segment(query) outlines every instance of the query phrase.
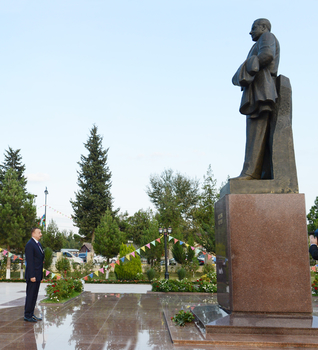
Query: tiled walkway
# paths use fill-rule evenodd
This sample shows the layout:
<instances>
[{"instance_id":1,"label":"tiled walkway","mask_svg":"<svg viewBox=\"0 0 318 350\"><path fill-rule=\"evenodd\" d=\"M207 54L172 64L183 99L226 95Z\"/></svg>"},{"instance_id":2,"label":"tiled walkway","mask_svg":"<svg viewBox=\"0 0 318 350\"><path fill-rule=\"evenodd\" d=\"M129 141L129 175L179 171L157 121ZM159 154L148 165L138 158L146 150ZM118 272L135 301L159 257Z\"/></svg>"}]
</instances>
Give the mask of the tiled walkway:
<instances>
[{"instance_id":1,"label":"tiled walkway","mask_svg":"<svg viewBox=\"0 0 318 350\"><path fill-rule=\"evenodd\" d=\"M200 304L212 304L216 303L215 297L208 295L198 295L146 294L146 290L142 290L138 293L130 293L132 288L128 286L119 286L127 289L127 293L111 293L101 293L102 284L93 292L86 292L71 302L63 306L38 306L37 314L44 316L42 321L34 324L23 321L23 306L21 302L23 295L17 286L11 288L17 288L11 297L19 295L18 306L9 306L0 309L0 349L21 349L33 350L37 349L56 350L72 349L83 350L95 350L99 349L116 350L141 350L154 349L158 350L195 349L207 350L214 349L222 350L229 349L236 349L235 344L231 346L213 345L176 345L172 344L165 320L163 315L163 311L173 314L182 308L186 309L192 306ZM179 331L185 334L196 333L192 326ZM269 349L266 347L256 347L252 349ZM0 283L0 290L4 287ZM284 349L293 349L288 346ZM279 348L271 347L271 350Z\"/></svg>"}]
</instances>

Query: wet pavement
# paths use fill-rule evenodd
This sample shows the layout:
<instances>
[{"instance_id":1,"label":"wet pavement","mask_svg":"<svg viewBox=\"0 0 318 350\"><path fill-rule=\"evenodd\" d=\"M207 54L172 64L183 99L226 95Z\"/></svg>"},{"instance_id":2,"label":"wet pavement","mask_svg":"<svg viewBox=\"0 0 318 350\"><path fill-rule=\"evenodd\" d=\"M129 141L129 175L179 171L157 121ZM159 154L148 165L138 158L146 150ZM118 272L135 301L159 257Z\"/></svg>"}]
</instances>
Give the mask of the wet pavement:
<instances>
[{"instance_id":1,"label":"wet pavement","mask_svg":"<svg viewBox=\"0 0 318 350\"><path fill-rule=\"evenodd\" d=\"M146 286L138 292L129 285L113 285L111 291L120 290L120 293L103 293L104 285L85 285L85 290L91 289L65 305L43 305L38 302L36 314L42 316L44 320L34 324L23 321L23 296L21 292L26 286L11 284L12 291L10 300L9 296L1 298L7 294L1 292L5 285L0 284L0 304L3 300L0 311L0 349L22 349L33 350L37 349L60 350L68 349L85 350L97 350L101 349L114 350L139 350L154 349L158 350L195 349L201 350L216 349L221 350L241 348L266 349L278 349L282 347L272 345L268 348L265 343L257 343L257 337L253 336L254 342L248 342L242 347L237 346L242 339L230 334L217 335L215 344L192 344L186 345L185 343L173 344L171 340L171 335L186 342L205 338L193 323L183 328L174 326L169 318L181 309L187 310L194 306L201 305L211 306L216 304L216 297L208 294L164 294L146 293L150 286ZM317 299L313 299L314 311L317 311ZM15 302L15 306L3 306L3 304ZM284 349L294 349L294 347L286 344ZM42 298L44 289L41 285ZM127 292L123 293L124 288Z\"/></svg>"}]
</instances>

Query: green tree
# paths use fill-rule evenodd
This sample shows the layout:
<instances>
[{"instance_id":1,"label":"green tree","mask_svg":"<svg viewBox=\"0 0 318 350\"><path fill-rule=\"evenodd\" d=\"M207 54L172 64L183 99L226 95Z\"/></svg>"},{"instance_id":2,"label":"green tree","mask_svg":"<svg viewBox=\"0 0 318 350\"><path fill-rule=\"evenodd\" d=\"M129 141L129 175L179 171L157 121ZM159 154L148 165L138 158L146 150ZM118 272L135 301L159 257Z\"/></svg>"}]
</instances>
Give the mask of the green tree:
<instances>
[{"instance_id":1,"label":"green tree","mask_svg":"<svg viewBox=\"0 0 318 350\"><path fill-rule=\"evenodd\" d=\"M169 169L162 172L160 176L156 175L151 175L150 180L150 184L147 189L147 193L158 212L160 217L160 222L163 227L172 227L175 237L182 239L184 235L185 239L194 232L193 219L193 213L199 201L199 182L179 173L174 174L173 170Z\"/></svg>"},{"instance_id":2,"label":"green tree","mask_svg":"<svg viewBox=\"0 0 318 350\"><path fill-rule=\"evenodd\" d=\"M64 238L63 234L60 232L56 223L54 220L51 220L48 225L45 232L44 230L42 233L42 243L43 247L49 247L55 252L59 251L63 248Z\"/></svg>"},{"instance_id":3,"label":"green tree","mask_svg":"<svg viewBox=\"0 0 318 350\"><path fill-rule=\"evenodd\" d=\"M180 244L180 241L177 242L177 243L173 245L172 252L173 256L177 263L184 265L186 261L186 254L184 250L184 244Z\"/></svg>"},{"instance_id":4,"label":"green tree","mask_svg":"<svg viewBox=\"0 0 318 350\"><path fill-rule=\"evenodd\" d=\"M111 212L108 208L105 214L102 218L100 223L97 227L95 231L95 238L93 244L94 249L95 253L103 256L107 258L107 263L109 263L109 259L113 257L118 255L121 245L125 240L125 235L119 229L117 222L113 217Z\"/></svg>"},{"instance_id":5,"label":"green tree","mask_svg":"<svg viewBox=\"0 0 318 350\"><path fill-rule=\"evenodd\" d=\"M211 165L209 165L206 175L204 179L200 196L199 204L194 213L194 222L196 223L197 229L199 233L196 238L196 241L202 245L208 252L215 252L215 227L214 210L214 206L219 197L219 192L216 188L216 181L212 172Z\"/></svg>"},{"instance_id":6,"label":"green tree","mask_svg":"<svg viewBox=\"0 0 318 350\"><path fill-rule=\"evenodd\" d=\"M78 181L79 191L75 193L75 200L70 200L74 212L73 219L76 225L79 229L79 234L84 237L86 241L94 241L94 237L95 231L107 209L108 208L113 214L113 201L110 190L112 185L111 180L111 173L107 164L108 149L104 150L102 146L102 136L97 133L97 126L94 125L90 131L90 135L85 147L88 151L88 156L81 155L81 161L77 163L80 167L78 173Z\"/></svg>"},{"instance_id":7,"label":"green tree","mask_svg":"<svg viewBox=\"0 0 318 350\"><path fill-rule=\"evenodd\" d=\"M2 189L0 192L0 241L1 245L5 246L8 251L12 251L16 253L22 253L25 243L30 237L31 228L34 224L36 219L36 209L33 203L35 197L25 191L23 185L18 179L18 174L13 168L9 168L6 172L2 185ZM8 259L8 269L10 269L10 259Z\"/></svg>"},{"instance_id":8,"label":"green tree","mask_svg":"<svg viewBox=\"0 0 318 350\"><path fill-rule=\"evenodd\" d=\"M44 249L44 263L43 265L44 269L49 270L52 264L53 260L53 252L51 248L47 247L45 248Z\"/></svg>"},{"instance_id":9,"label":"green tree","mask_svg":"<svg viewBox=\"0 0 318 350\"><path fill-rule=\"evenodd\" d=\"M307 216L308 222L308 232L315 231L318 227L318 197L315 198L314 204L310 209L310 210Z\"/></svg>"},{"instance_id":10,"label":"green tree","mask_svg":"<svg viewBox=\"0 0 318 350\"><path fill-rule=\"evenodd\" d=\"M123 261L125 262L120 261L120 265L116 264L115 268L115 272L117 277L117 279L124 280L133 280L137 274L138 273L142 273L141 261L139 255L135 253L135 257L131 256L129 261ZM135 249L132 245L127 246L124 244L122 244L120 250L120 257L123 257L132 252L136 250Z\"/></svg>"},{"instance_id":11,"label":"green tree","mask_svg":"<svg viewBox=\"0 0 318 350\"><path fill-rule=\"evenodd\" d=\"M14 150L10 147L9 148L9 149L5 151L4 157L5 157L4 161L0 167L0 183L2 184L4 180L5 176L5 175L9 169L13 169L17 174L17 179L24 190L25 192L26 188L27 180L25 176L24 175L25 170L25 166L22 162L22 157L20 153L20 149Z\"/></svg>"},{"instance_id":12,"label":"green tree","mask_svg":"<svg viewBox=\"0 0 318 350\"><path fill-rule=\"evenodd\" d=\"M82 245L81 238L82 237L77 234L74 234L72 230L66 231L68 230L64 230L62 231L63 241L63 248L70 249L80 249Z\"/></svg>"}]
</instances>

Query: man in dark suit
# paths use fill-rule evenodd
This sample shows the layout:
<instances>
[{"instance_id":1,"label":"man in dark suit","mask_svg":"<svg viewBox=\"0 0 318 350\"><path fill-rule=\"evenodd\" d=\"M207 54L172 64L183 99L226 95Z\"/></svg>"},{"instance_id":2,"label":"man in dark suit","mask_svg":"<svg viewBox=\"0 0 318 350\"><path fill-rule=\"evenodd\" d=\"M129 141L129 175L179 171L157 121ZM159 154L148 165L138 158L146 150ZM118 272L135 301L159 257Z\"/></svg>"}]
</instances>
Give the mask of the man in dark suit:
<instances>
[{"instance_id":1,"label":"man in dark suit","mask_svg":"<svg viewBox=\"0 0 318 350\"><path fill-rule=\"evenodd\" d=\"M34 315L34 311L37 299L39 289L40 285L43 275L43 268L44 254L43 249L39 241L42 236L41 230L38 228L32 228L31 232L32 236L25 246L25 254L26 264L25 277L27 285L26 292L25 310L24 315L24 320L30 322L36 322L42 320L41 318Z\"/></svg>"},{"instance_id":2,"label":"man in dark suit","mask_svg":"<svg viewBox=\"0 0 318 350\"><path fill-rule=\"evenodd\" d=\"M272 150L271 139L273 131L271 125L271 116L274 111L276 101L278 97L276 89L276 80L280 55L280 48L279 43L275 36L271 33L271 23L266 19L261 18L254 21L250 34L255 43L248 54L247 58L239 68L232 80L233 84L241 87L243 93L240 108L240 113L246 115L247 120L245 159L241 175L234 179L241 180L266 179L273 179L271 154Z\"/></svg>"}]
</instances>

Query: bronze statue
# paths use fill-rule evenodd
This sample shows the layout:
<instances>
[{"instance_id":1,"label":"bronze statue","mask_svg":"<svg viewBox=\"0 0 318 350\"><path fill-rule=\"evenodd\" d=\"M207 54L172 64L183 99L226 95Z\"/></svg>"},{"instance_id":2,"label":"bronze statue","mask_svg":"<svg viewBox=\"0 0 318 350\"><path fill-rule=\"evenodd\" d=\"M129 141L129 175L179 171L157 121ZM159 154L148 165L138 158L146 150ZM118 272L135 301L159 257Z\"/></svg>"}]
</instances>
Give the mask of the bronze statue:
<instances>
[{"instance_id":1,"label":"bronze statue","mask_svg":"<svg viewBox=\"0 0 318 350\"><path fill-rule=\"evenodd\" d=\"M254 21L250 34L255 43L251 49L246 59L237 71L232 80L233 84L241 87L243 93L240 108L240 113L246 115L247 128L246 129L246 140L245 159L242 172L235 180L273 179L272 152L272 143L273 131L271 125L271 117L274 112L276 103L278 96L276 88L276 81L280 55L280 48L279 43L275 36L271 33L271 25L268 19L258 19Z\"/></svg>"}]
</instances>

